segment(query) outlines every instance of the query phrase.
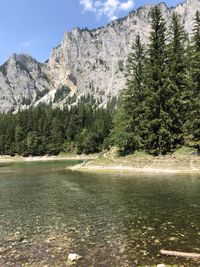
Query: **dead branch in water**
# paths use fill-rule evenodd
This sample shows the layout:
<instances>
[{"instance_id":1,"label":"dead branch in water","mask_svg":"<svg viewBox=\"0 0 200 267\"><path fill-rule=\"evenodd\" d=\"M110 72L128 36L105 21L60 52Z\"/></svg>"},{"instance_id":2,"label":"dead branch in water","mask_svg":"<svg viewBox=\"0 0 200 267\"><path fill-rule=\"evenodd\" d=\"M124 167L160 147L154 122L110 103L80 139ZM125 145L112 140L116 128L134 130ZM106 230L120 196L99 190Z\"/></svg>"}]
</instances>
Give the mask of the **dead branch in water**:
<instances>
[{"instance_id":1,"label":"dead branch in water","mask_svg":"<svg viewBox=\"0 0 200 267\"><path fill-rule=\"evenodd\" d=\"M180 252L176 251L160 250L160 253L164 255L173 256L179 257L194 258L200 258L200 254L194 253Z\"/></svg>"}]
</instances>

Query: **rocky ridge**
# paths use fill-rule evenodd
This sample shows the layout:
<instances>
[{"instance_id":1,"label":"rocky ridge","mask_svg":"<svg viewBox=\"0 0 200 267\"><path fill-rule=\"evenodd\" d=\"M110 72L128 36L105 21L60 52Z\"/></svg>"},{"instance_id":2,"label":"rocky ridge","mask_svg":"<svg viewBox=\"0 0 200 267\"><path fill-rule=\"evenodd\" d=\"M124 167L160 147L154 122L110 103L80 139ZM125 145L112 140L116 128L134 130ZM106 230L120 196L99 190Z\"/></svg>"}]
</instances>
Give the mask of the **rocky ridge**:
<instances>
[{"instance_id":1,"label":"rocky ridge","mask_svg":"<svg viewBox=\"0 0 200 267\"><path fill-rule=\"evenodd\" d=\"M66 102L71 104L78 97L90 93L103 104L107 102L111 97L119 95L125 84L124 72L123 72L127 57L131 50L132 43L137 33L141 35L143 42L147 42L150 29L150 11L153 5L146 5L134 11L130 12L128 16L122 19L115 20L104 27L92 30L77 28L70 32L66 32L62 41L58 47L53 49L49 60L44 63L39 63L31 57L27 55L12 55L7 62L0 67L0 111L16 110L26 108L31 105L36 105L41 102L52 103L56 106L62 106ZM162 8L164 16L168 22L173 11L175 11L180 15L186 30L191 35L192 29L193 19L197 10L200 10L200 0L188 0L172 8L167 7L165 3L159 4Z\"/></svg>"}]
</instances>

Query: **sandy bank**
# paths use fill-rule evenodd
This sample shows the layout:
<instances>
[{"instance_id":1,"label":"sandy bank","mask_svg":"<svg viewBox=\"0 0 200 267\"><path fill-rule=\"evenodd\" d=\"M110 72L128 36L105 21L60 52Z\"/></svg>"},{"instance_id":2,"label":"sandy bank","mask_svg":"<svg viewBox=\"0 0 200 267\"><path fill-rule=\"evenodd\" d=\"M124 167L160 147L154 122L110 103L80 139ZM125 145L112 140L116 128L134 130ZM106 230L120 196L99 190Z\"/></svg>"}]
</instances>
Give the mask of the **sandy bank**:
<instances>
[{"instance_id":1,"label":"sandy bank","mask_svg":"<svg viewBox=\"0 0 200 267\"><path fill-rule=\"evenodd\" d=\"M41 161L53 161L70 160L92 160L96 158L96 156L90 155L71 155L69 156L39 156L31 157L33 156L28 157L14 156L16 157L6 156L0 156L0 163L20 162L24 162Z\"/></svg>"},{"instance_id":2,"label":"sandy bank","mask_svg":"<svg viewBox=\"0 0 200 267\"><path fill-rule=\"evenodd\" d=\"M150 155L133 154L125 157L118 157L113 149L112 151L102 153L96 158L91 160L85 161L82 163L74 166L69 169L78 171L99 172L106 172L110 171L113 172L146 173L193 173L200 174L200 156L186 155L174 155L162 156L154 157Z\"/></svg>"},{"instance_id":3,"label":"sandy bank","mask_svg":"<svg viewBox=\"0 0 200 267\"><path fill-rule=\"evenodd\" d=\"M168 169L162 168L164 169L158 168L154 168L148 167L142 168L138 168L127 166L99 166L95 165L89 166L82 166L76 165L72 167L67 168L74 171L99 172L120 172L139 173L167 173L171 174L182 173L193 173L200 174L200 169L196 170L188 169Z\"/></svg>"}]
</instances>

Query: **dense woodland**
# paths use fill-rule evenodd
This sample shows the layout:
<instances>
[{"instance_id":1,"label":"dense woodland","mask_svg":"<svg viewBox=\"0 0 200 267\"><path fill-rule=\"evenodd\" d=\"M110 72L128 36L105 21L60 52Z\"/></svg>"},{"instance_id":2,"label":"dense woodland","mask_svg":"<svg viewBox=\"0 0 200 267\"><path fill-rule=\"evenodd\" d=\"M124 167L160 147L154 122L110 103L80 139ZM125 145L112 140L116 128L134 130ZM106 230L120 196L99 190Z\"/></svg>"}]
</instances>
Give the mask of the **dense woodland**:
<instances>
[{"instance_id":1,"label":"dense woodland","mask_svg":"<svg viewBox=\"0 0 200 267\"><path fill-rule=\"evenodd\" d=\"M143 45L139 36L137 36L133 45L133 51L128 58L126 71L127 83L120 98L118 109L116 113L116 98L109 102L106 108L100 107L91 96L83 97L74 105L66 105L63 109L53 108L49 105L44 104L16 113L0 114L0 154L7 154L12 155L19 154L25 156L50 154L56 155L62 152L74 151L78 153L91 153L98 152L113 145L118 147L120 154L125 154L138 150L142 150L154 155L167 154L184 145L195 147L200 154L200 12L195 13L192 38L189 38L185 31L178 15L174 13L171 18L170 26L167 27L160 8L156 6L151 13L151 30L148 47Z\"/></svg>"},{"instance_id":2,"label":"dense woodland","mask_svg":"<svg viewBox=\"0 0 200 267\"><path fill-rule=\"evenodd\" d=\"M77 104L68 108L67 106L62 109L54 108L50 105L42 104L24 111L20 111L16 114L9 113L0 115L0 154L4 154L13 155L17 154L25 156L35 156L48 154L49 155L57 155L61 152L68 152L73 151L77 153L92 153L101 151L103 148L103 142L106 146L106 137L108 137L112 126L112 118L115 110L116 100L114 99L110 102L108 104L106 108L102 108L98 107L93 98L89 96L87 97L82 97Z\"/></svg>"},{"instance_id":3,"label":"dense woodland","mask_svg":"<svg viewBox=\"0 0 200 267\"><path fill-rule=\"evenodd\" d=\"M143 150L154 155L160 155L170 153L183 145L192 146L200 153L200 13L197 11L193 26L193 33L190 39L186 33L179 17L175 12L172 16L168 29L160 8L157 6L151 11L151 31L149 39L149 44L146 48L141 42L140 36L137 36L133 46L133 53L129 56L127 72L127 84L125 89L122 94L120 106L115 122L115 126L112 135L114 142L118 147L121 154L138 150Z\"/></svg>"}]
</instances>

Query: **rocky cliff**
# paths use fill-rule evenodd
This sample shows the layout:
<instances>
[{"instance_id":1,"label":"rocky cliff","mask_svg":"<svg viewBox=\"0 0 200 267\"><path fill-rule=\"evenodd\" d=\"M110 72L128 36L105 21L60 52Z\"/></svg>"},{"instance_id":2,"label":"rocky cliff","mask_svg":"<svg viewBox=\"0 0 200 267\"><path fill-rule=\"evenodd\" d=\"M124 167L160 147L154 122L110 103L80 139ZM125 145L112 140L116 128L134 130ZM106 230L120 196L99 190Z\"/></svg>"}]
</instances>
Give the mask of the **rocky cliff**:
<instances>
[{"instance_id":1,"label":"rocky cliff","mask_svg":"<svg viewBox=\"0 0 200 267\"><path fill-rule=\"evenodd\" d=\"M137 33L141 35L143 42L147 42L150 29L150 11L153 5L147 5L132 12L125 18L116 20L104 27L92 30L75 28L72 32L66 32L63 40L59 46L53 49L49 60L42 64L26 55L13 55L5 64L0 67L0 111L16 110L19 108L25 108L30 105L36 105L40 102L51 102L55 105L62 106L67 100L74 95L77 97L90 93L101 102L105 103L113 96L117 96L124 86L125 82L123 71L127 57L131 50L132 43ZM186 30L191 35L193 19L197 10L200 10L200 0L188 0L183 3L173 8L169 8L163 3L160 4L165 18L168 22L173 11L175 11L180 15Z\"/></svg>"}]
</instances>

